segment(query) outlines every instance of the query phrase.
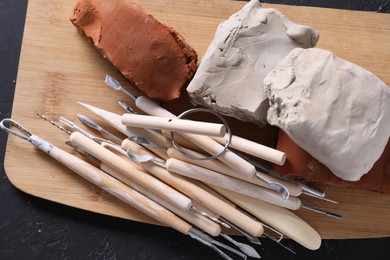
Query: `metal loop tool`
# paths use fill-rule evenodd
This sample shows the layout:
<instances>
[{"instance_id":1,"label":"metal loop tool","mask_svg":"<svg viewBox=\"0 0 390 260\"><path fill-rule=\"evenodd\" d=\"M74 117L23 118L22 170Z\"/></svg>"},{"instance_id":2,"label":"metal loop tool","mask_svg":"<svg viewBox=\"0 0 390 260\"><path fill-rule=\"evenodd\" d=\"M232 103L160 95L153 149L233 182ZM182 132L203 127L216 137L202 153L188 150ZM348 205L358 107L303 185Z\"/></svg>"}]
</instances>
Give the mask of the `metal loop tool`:
<instances>
[{"instance_id":1,"label":"metal loop tool","mask_svg":"<svg viewBox=\"0 0 390 260\"><path fill-rule=\"evenodd\" d=\"M22 139L30 142L30 138L32 135L32 133L12 119L6 118L1 121L0 124L1 129L2 129L8 133L18 137ZM21 131L21 133L11 130L10 126L13 126L17 128L17 129ZM8 127L4 125L8 123Z\"/></svg>"},{"instance_id":2,"label":"metal loop tool","mask_svg":"<svg viewBox=\"0 0 390 260\"><path fill-rule=\"evenodd\" d=\"M179 119L181 119L190 114L196 113L199 112L204 112L212 114L219 118L222 121L226 128L226 132L228 136L228 138L226 142L222 151L217 154L211 156L205 157L197 157L187 153L184 150L177 142L175 138L174 132L171 132L171 137L173 146L180 152L185 156L193 160L210 160L215 159L219 157L228 149L232 139L232 132L230 127L226 119L220 114L212 110L204 108L194 108L185 111L176 117Z\"/></svg>"}]
</instances>

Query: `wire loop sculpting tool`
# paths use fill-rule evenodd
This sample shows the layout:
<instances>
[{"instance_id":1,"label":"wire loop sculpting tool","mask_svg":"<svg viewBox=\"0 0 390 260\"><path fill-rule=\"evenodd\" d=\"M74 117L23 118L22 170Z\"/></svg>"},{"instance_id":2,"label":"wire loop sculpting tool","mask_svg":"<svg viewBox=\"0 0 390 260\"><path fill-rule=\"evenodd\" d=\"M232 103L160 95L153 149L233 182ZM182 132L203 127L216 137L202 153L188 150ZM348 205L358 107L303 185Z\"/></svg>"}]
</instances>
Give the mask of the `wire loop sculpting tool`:
<instances>
[{"instance_id":1,"label":"wire loop sculpting tool","mask_svg":"<svg viewBox=\"0 0 390 260\"><path fill-rule=\"evenodd\" d=\"M183 118L188 115L197 112L204 112L212 114L219 118L222 121L226 128L226 133L228 136L227 140L224 145L224 149L219 153L211 156L205 157L197 157L185 152L181 146L180 146L176 140L174 132L171 132L171 137L173 146L185 156L193 160L209 160L216 159L222 155L228 148L231 142L232 136L232 132L227 120L218 113L214 112L213 110L202 108L194 108L185 111L176 117L179 119Z\"/></svg>"},{"instance_id":2,"label":"wire loop sculpting tool","mask_svg":"<svg viewBox=\"0 0 390 260\"><path fill-rule=\"evenodd\" d=\"M281 194L285 201L286 200L289 198L289 191L285 186L278 182L269 181L268 179L264 177L259 174L255 174L255 177L262 181L263 182L271 189Z\"/></svg>"},{"instance_id":3,"label":"wire loop sculpting tool","mask_svg":"<svg viewBox=\"0 0 390 260\"><path fill-rule=\"evenodd\" d=\"M232 152L224 149L224 147L209 137L190 134L180 133L180 135L189 140L189 141L203 149L211 155L214 156L222 152L222 150L225 150L218 158L248 178L252 178L255 173L255 167ZM137 97L131 94L128 96L135 100L136 106L145 112L150 115L163 117L176 118L176 116L160 106L153 101L146 97L142 96ZM105 81L107 85L114 89L122 91L123 87L120 86L119 82L115 80L107 74Z\"/></svg>"}]
</instances>

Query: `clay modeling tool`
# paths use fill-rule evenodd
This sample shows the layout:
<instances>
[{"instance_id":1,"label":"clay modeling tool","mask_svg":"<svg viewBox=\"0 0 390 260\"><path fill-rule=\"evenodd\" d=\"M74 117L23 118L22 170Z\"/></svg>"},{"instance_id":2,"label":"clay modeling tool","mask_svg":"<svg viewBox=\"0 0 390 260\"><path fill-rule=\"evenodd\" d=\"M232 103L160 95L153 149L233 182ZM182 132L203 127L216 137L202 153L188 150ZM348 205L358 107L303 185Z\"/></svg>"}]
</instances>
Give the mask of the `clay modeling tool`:
<instances>
[{"instance_id":1,"label":"clay modeling tool","mask_svg":"<svg viewBox=\"0 0 390 260\"><path fill-rule=\"evenodd\" d=\"M312 250L315 250L319 248L321 244L321 237L314 229L303 220L287 209L280 207L239 194L216 186L211 187L228 198L238 206L266 223L305 247Z\"/></svg>"},{"instance_id":2,"label":"clay modeling tool","mask_svg":"<svg viewBox=\"0 0 390 260\"><path fill-rule=\"evenodd\" d=\"M60 118L60 122L66 125L72 129L76 131L81 133L89 138L94 141L98 143L100 143L105 140L105 139L98 137L95 136L91 134L87 131L82 128L76 124L69 120L64 117L61 116ZM45 116L41 116L41 114L37 113L37 115L46 120L48 118Z\"/></svg>"},{"instance_id":3,"label":"clay modeling tool","mask_svg":"<svg viewBox=\"0 0 390 260\"><path fill-rule=\"evenodd\" d=\"M122 141L122 139L121 139L105 129L98 124L93 120L90 118L86 116L81 114L77 114L77 116L82 123L83 123L89 127L101 132L118 142L121 143Z\"/></svg>"},{"instance_id":4,"label":"clay modeling tool","mask_svg":"<svg viewBox=\"0 0 390 260\"><path fill-rule=\"evenodd\" d=\"M298 198L290 196L285 199L279 193L251 183L228 176L208 169L173 158L169 158L165 163L165 167L170 171L187 177L196 179L203 182L216 185L251 197L294 210L298 209L302 205Z\"/></svg>"},{"instance_id":5,"label":"clay modeling tool","mask_svg":"<svg viewBox=\"0 0 390 260\"><path fill-rule=\"evenodd\" d=\"M295 197L290 197L285 201L280 195L280 194L257 185L224 175L218 172L214 171L186 162L172 158L165 160L156 157L152 155L142 154L137 154L132 151L130 147L129 140L124 140L122 146L130 148L127 153L131 159L140 163L144 162L153 161L162 164L168 171L207 183L209 183L253 197L274 204L294 210L298 209L302 205L299 199Z\"/></svg>"},{"instance_id":6,"label":"clay modeling tool","mask_svg":"<svg viewBox=\"0 0 390 260\"><path fill-rule=\"evenodd\" d=\"M341 215L326 211L322 209L317 205L316 204L309 201L305 199L301 199L302 201L302 208L304 208L315 212L326 216L334 218L339 220L343 218L342 217Z\"/></svg>"},{"instance_id":7,"label":"clay modeling tool","mask_svg":"<svg viewBox=\"0 0 390 260\"><path fill-rule=\"evenodd\" d=\"M181 133L180 135L184 137L207 152L212 156L216 156L220 160L224 162L228 165L242 174L250 179L255 173L255 167L235 154L228 150L226 148L210 138L211 137L188 134ZM167 110L163 108L145 96L141 96L137 97L127 92L125 94L134 99L137 107L145 112L150 115L163 117L176 118L176 116ZM108 75L107 75L105 81L107 85L116 90L123 91L120 83Z\"/></svg>"},{"instance_id":8,"label":"clay modeling tool","mask_svg":"<svg viewBox=\"0 0 390 260\"><path fill-rule=\"evenodd\" d=\"M260 172L256 172L255 178L248 179L239 174L234 170L222 162L218 160L193 160L184 155L174 147L167 148L157 145L142 137L136 136L132 136L128 138L128 139L137 143L141 145L166 151L169 157L197 165L201 167L221 173L241 180L255 184L260 186L269 188L277 192L282 194L283 198L286 199L291 195L295 197L299 196L302 192L300 186L291 182L284 181ZM186 154L190 154L198 158L204 156L197 152L188 149L182 148ZM152 150L155 152L155 149Z\"/></svg>"},{"instance_id":9,"label":"clay modeling tool","mask_svg":"<svg viewBox=\"0 0 390 260\"><path fill-rule=\"evenodd\" d=\"M201 214L194 210L188 211L184 211L177 208L167 202L152 192L139 185L138 185L127 178L113 169L102 163L101 166L102 170L108 173L112 176L136 190L140 192L144 195L166 208L172 212L190 223L196 226L205 232L212 236L221 236L239 248L243 252L248 256L256 258L260 258L260 256L254 248L246 244L238 242L226 234L222 233L221 228L218 224Z\"/></svg>"},{"instance_id":10,"label":"clay modeling tool","mask_svg":"<svg viewBox=\"0 0 390 260\"><path fill-rule=\"evenodd\" d=\"M264 165L264 164L254 160L252 160L241 154L240 154L243 158L251 162L257 168L271 176L283 180L287 182L293 183L297 185L301 188L303 194L322 200L326 201L331 203L338 204L338 202L327 198L325 196L325 192L322 191L309 185L303 181L299 180L296 180L285 177L279 175L271 168Z\"/></svg>"},{"instance_id":11,"label":"clay modeling tool","mask_svg":"<svg viewBox=\"0 0 390 260\"><path fill-rule=\"evenodd\" d=\"M151 142L145 138L138 136L129 136L127 139L138 144L148 148L149 149L156 149L160 150L164 152L167 152L169 148L162 146L159 145ZM182 156L186 158L188 157ZM178 152L178 153L182 154L179 152Z\"/></svg>"},{"instance_id":12,"label":"clay modeling tool","mask_svg":"<svg viewBox=\"0 0 390 260\"><path fill-rule=\"evenodd\" d=\"M205 122L172 118L144 115L127 113L122 115L121 120L123 125L134 127L138 127L150 129L154 129L172 131L199 135L214 136L224 136L226 133L226 129L225 125L216 123Z\"/></svg>"},{"instance_id":13,"label":"clay modeling tool","mask_svg":"<svg viewBox=\"0 0 390 260\"><path fill-rule=\"evenodd\" d=\"M334 204L338 204L338 202L325 197L325 192L318 189L318 188L311 186L313 185L308 185L308 184L301 180L293 180L301 186L303 190L303 194L304 194L308 196L329 202Z\"/></svg>"},{"instance_id":14,"label":"clay modeling tool","mask_svg":"<svg viewBox=\"0 0 390 260\"><path fill-rule=\"evenodd\" d=\"M258 185L269 188L279 193L286 199L291 195L296 197L300 195L302 191L298 185L295 185L290 182L284 181L265 174L260 172L256 172L255 177L257 178L252 178L248 179L244 178L239 174L231 168L225 164L219 161L214 160L210 161L190 160L176 149L173 146L167 149L167 153L170 157L198 165L207 169L222 173L229 176ZM192 154L197 157L202 156L195 152L185 148L185 153ZM136 141L143 141L140 139Z\"/></svg>"},{"instance_id":15,"label":"clay modeling tool","mask_svg":"<svg viewBox=\"0 0 390 260\"><path fill-rule=\"evenodd\" d=\"M118 103L123 109L129 113L138 114L134 109L129 106L126 102L122 101L118 101Z\"/></svg>"},{"instance_id":16,"label":"clay modeling tool","mask_svg":"<svg viewBox=\"0 0 390 260\"><path fill-rule=\"evenodd\" d=\"M82 122L86 125L92 128L102 132L110 136L114 139L118 141L119 143L123 143L121 139L110 132L106 130L95 122L95 121L86 116L78 114L79 115L77 115L81 122ZM163 147L156 144L153 146L158 147L160 148ZM157 153L157 155L161 156L163 154L161 153ZM139 137L142 138L144 137Z\"/></svg>"},{"instance_id":17,"label":"clay modeling tool","mask_svg":"<svg viewBox=\"0 0 390 260\"><path fill-rule=\"evenodd\" d=\"M260 240L256 237L250 234L233 223L224 218L215 212L212 211L200 203L194 200L192 209L200 214L225 227L226 228L232 228L234 229L246 237L250 242L254 244L261 245L261 244ZM235 209L235 205L232 204L232 202L223 197L225 199L220 199ZM208 186L207 192L210 192L210 188ZM215 195L215 191L213 189L213 195ZM218 199L222 196L219 194ZM199 187L198 183L194 183ZM203 185L201 188L204 189Z\"/></svg>"},{"instance_id":18,"label":"clay modeling tool","mask_svg":"<svg viewBox=\"0 0 390 260\"><path fill-rule=\"evenodd\" d=\"M265 237L270 239L274 242L291 252L295 254L295 252L280 242L284 236L282 233L269 225L268 225L254 216L240 208L232 202L230 200L209 187L205 185L202 185L202 188L207 187L207 191L212 192L213 195L217 196L230 205L245 214L252 218L256 221L260 223L265 228L263 234ZM233 228L243 235L245 235L250 242L256 244L261 245L261 243L257 237L254 237L248 234L232 223L220 216L216 213L211 211L200 204L197 201L193 201L193 206L194 210L199 211L203 215L219 223L224 226L229 228ZM280 237L275 237L269 234L266 229L271 231ZM198 185L200 183L195 183Z\"/></svg>"},{"instance_id":19,"label":"clay modeling tool","mask_svg":"<svg viewBox=\"0 0 390 260\"><path fill-rule=\"evenodd\" d=\"M152 200L126 185L110 176L99 169L73 155L68 153L49 143L45 140L33 134L16 122L11 119L3 119L0 123L0 127L6 132L29 142L39 149L58 161L85 179L99 187L126 203L165 225L175 229L180 232L208 246L217 252L226 259L233 260L220 249L216 246L219 246L245 259L246 255L214 239L205 233L197 229ZM11 125L22 131L19 133L10 129ZM9 125L7 128L5 124Z\"/></svg>"}]
</instances>

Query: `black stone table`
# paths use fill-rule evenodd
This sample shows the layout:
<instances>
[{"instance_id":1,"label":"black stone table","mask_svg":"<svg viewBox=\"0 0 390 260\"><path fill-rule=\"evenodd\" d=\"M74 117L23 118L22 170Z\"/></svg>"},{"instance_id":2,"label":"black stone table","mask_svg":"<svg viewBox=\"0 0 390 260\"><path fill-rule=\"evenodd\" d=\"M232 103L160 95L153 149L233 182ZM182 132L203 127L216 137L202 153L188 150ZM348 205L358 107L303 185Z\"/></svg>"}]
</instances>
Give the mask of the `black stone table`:
<instances>
[{"instance_id":1,"label":"black stone table","mask_svg":"<svg viewBox=\"0 0 390 260\"><path fill-rule=\"evenodd\" d=\"M100 215L57 204L33 197L17 190L8 180L4 171L4 157L6 146L6 135L1 131L0 139L0 259L218 259L218 255L213 251L190 238L170 229ZM0 120L11 115L12 103L17 74L18 63L26 10L27 0L0 0ZM324 240L320 249L316 251L309 251L290 240L284 240L285 245L296 251L295 256L267 239L262 239L262 245L255 247L264 259L390 259L390 237L380 239L330 240ZM280 1L263 1L269 3L276 3L298 5L305 5L356 10L363 10L390 13L390 5L388 0L333 0L329 1L323 0L312 1L308 0L284 0ZM239 241L246 242L244 238L238 237Z\"/></svg>"}]
</instances>

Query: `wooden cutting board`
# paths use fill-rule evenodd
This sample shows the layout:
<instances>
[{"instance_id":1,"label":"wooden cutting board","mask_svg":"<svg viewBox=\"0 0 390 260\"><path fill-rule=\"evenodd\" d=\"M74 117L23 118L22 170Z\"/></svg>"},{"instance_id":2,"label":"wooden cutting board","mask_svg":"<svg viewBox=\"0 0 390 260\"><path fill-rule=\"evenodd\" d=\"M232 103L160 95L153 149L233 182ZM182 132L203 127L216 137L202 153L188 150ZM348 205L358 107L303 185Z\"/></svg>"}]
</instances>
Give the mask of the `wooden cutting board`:
<instances>
[{"instance_id":1,"label":"wooden cutting board","mask_svg":"<svg viewBox=\"0 0 390 260\"><path fill-rule=\"evenodd\" d=\"M81 36L68 20L74 5L74 0L29 0L28 10L17 82L12 117L30 130L56 145L72 153L78 154L64 144L67 135L38 118L35 113L40 112L57 121L61 115L77 123L76 113L83 113L103 123L76 104L80 101L118 113L124 112L115 104L119 100L126 100L126 97L105 87L104 78L107 73L119 79L125 86L129 86L110 64L104 60L87 40ZM13 137L8 140L5 162L6 173L10 181L19 189L35 196L78 208L122 218L151 223L156 223L154 221L91 185L27 143L17 138ZM390 85L390 52L387 45L390 40L390 15L362 12L276 5L272 7L279 10L295 22L312 26L320 32L321 36L318 46L333 51L339 56L367 68ZM390 196L357 189L342 189L322 185L328 196L341 204L318 203L326 209L344 216L343 220L339 221L303 210L296 212L317 230L323 238L349 238L390 236ZM145 9L161 21L175 28L194 47L201 57L212 39L217 25L242 7L244 2L225 0L169 0L137 0ZM239 134L265 143L261 130L252 125L234 126ZM185 107L185 102L179 102L175 108L176 112Z\"/></svg>"}]
</instances>

